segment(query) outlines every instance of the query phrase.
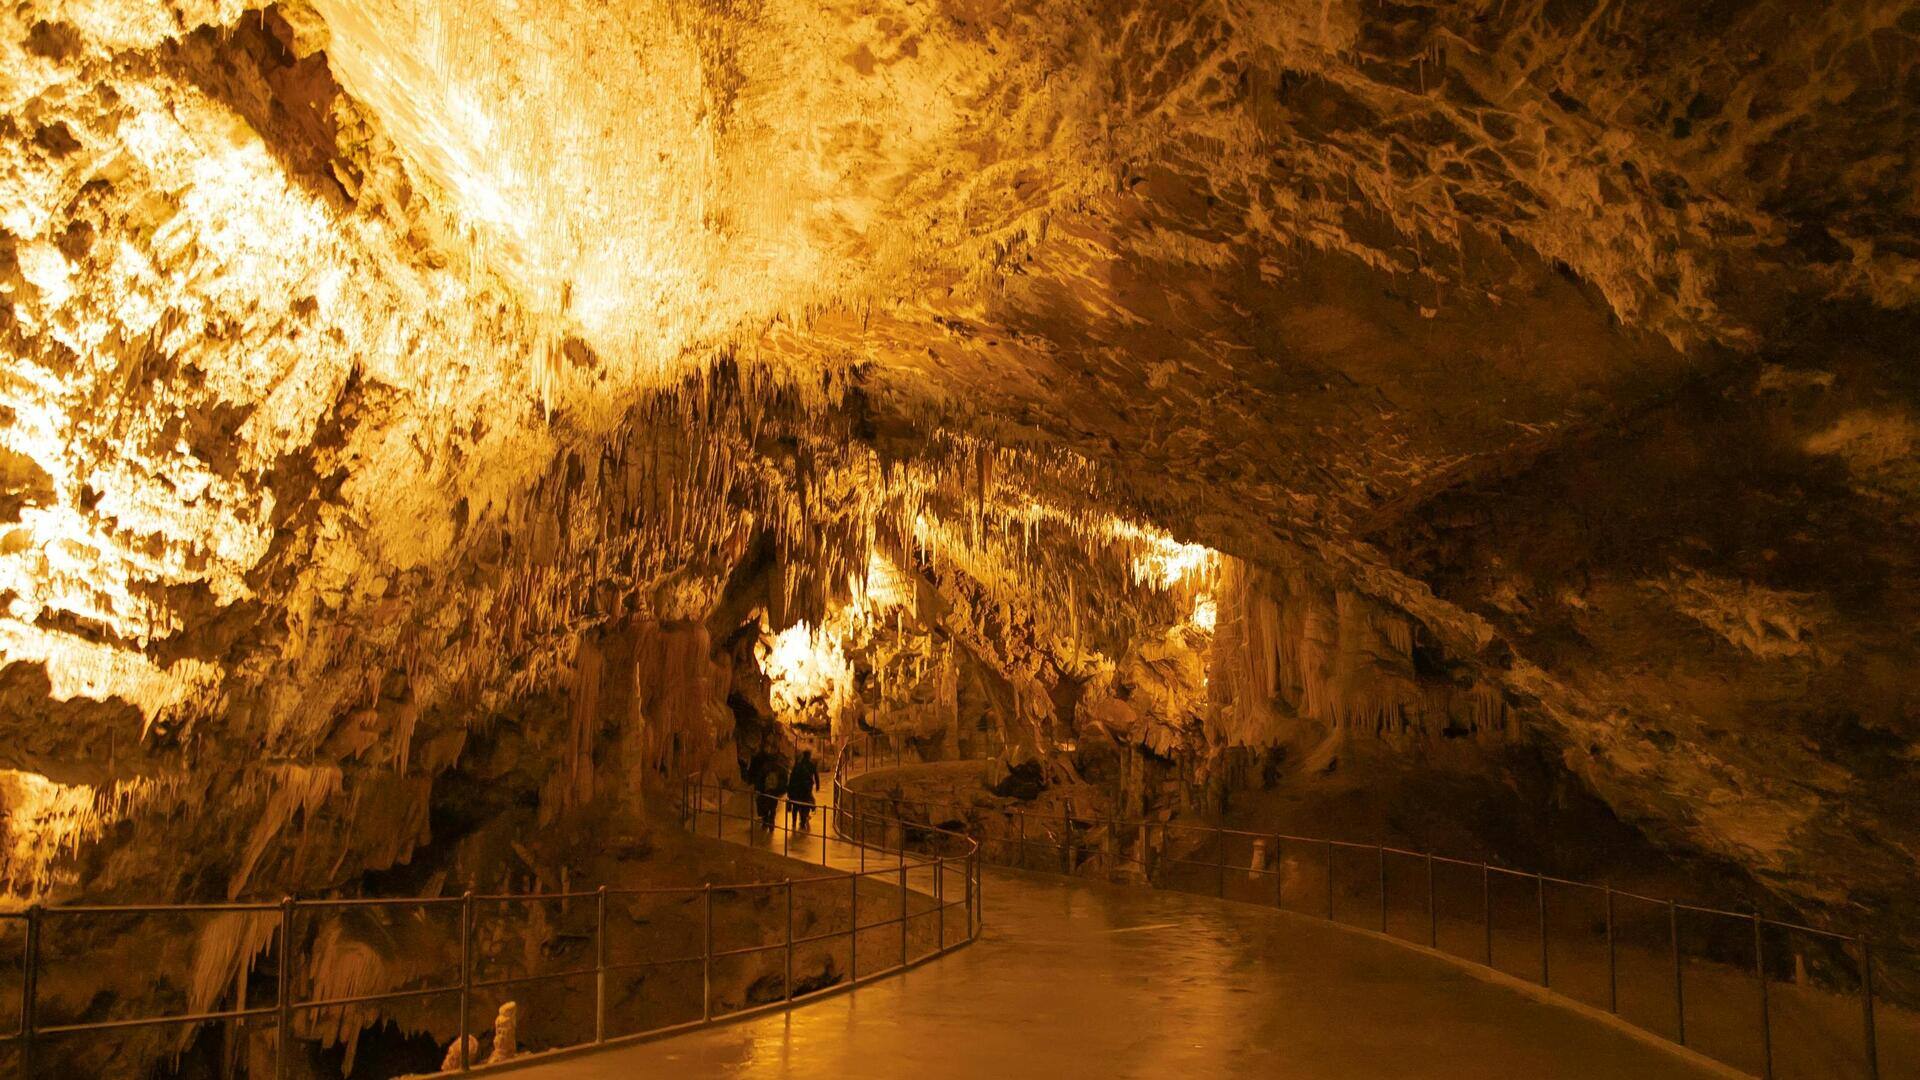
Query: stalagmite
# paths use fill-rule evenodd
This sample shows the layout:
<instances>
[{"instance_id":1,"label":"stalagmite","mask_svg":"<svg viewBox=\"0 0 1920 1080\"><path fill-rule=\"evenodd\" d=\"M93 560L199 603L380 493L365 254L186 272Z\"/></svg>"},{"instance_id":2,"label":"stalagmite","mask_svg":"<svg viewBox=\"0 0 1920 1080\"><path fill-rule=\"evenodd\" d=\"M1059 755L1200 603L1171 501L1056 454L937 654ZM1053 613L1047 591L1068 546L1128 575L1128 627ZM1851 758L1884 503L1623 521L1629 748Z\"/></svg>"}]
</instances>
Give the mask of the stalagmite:
<instances>
[{"instance_id":1,"label":"stalagmite","mask_svg":"<svg viewBox=\"0 0 1920 1080\"><path fill-rule=\"evenodd\" d=\"M518 1004L509 1000L500 1006L494 1021L492 1047L485 1064L491 1065L505 1063L518 1055L517 1029L518 1023Z\"/></svg>"},{"instance_id":2,"label":"stalagmite","mask_svg":"<svg viewBox=\"0 0 1920 1080\"><path fill-rule=\"evenodd\" d=\"M456 1072L462 1069L464 1063L480 1063L480 1041L477 1036L465 1035L456 1038L450 1045L440 1065L440 1072ZM465 1054L463 1058L462 1049L463 1042L465 1047Z\"/></svg>"}]
</instances>

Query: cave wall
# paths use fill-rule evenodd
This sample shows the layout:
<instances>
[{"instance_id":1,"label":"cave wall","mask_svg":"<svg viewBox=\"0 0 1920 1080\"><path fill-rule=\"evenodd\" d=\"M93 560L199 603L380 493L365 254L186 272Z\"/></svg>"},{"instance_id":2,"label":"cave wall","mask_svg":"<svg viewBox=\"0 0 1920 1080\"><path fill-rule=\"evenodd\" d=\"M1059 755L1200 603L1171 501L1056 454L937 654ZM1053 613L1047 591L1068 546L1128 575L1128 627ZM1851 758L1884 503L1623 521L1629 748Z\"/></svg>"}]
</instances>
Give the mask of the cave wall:
<instances>
[{"instance_id":1,"label":"cave wall","mask_svg":"<svg viewBox=\"0 0 1920 1080\"><path fill-rule=\"evenodd\" d=\"M31 0L5 13L0 151L0 421L0 782L8 807L5 877L13 896L253 895L343 887L429 859L435 790L476 769L527 777L547 825L627 791L632 775L729 765L733 693L801 623L806 657L835 650L833 692L764 702L838 731L991 722L1026 752L1055 756L1096 739L1205 767L1227 748L1291 747L1317 766L1359 737L1418 759L1435 740L1533 740L1629 819L1667 840L1754 864L1797 899L1880 909L1913 874L1899 792L1912 740L1905 566L1912 422L1898 332L1846 337L1846 317L1892 319L1915 302L1911 5L1503 3L940 4L556 5L540 20L503 1L449 14L422 2L125 5ZM1794 431L1764 475L1813 493L1806 521L1764 506L1755 477L1700 467L1695 443L1741 462ZM1777 402L1738 422L1662 404L1686 388ZM1678 502L1741 507L1709 530L1642 506L1662 476ZM852 620L879 555L913 600ZM1568 463L1610 439L1627 486ZM1836 851L1872 848L1871 884L1850 895ZM516 762L482 766L475 738L506 725ZM1813 548L1843 548L1832 576L1805 569Z\"/></svg>"},{"instance_id":2,"label":"cave wall","mask_svg":"<svg viewBox=\"0 0 1920 1080\"><path fill-rule=\"evenodd\" d=\"M1564 685L1572 710L1607 719L1599 734L1567 742L1566 761L1649 827L1715 833L1731 859L1796 894L1893 926L1909 920L1909 771L1918 705L1910 676L1915 582L1911 538L1915 492L1910 464L1915 392L1910 372L1882 364L1910 334L1910 319L1858 310L1808 326L1730 384L1701 383L1669 397L1618 429L1600 431L1512 477L1461 488L1379 534L1380 546L1448 601L1485 615L1517 652ZM1618 790L1638 774L1635 793Z\"/></svg>"}]
</instances>

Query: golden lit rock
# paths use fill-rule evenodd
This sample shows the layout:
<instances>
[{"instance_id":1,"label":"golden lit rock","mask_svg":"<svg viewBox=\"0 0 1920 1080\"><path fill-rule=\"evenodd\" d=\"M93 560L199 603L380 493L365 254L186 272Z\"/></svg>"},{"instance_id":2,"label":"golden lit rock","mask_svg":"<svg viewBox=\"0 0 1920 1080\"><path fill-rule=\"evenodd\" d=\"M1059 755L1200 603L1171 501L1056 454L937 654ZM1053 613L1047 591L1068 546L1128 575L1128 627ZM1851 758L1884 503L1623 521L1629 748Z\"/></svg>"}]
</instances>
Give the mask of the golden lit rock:
<instances>
[{"instance_id":1,"label":"golden lit rock","mask_svg":"<svg viewBox=\"0 0 1920 1080\"><path fill-rule=\"evenodd\" d=\"M480 892L640 871L677 784L698 773L737 779L808 744L876 735L934 758L993 752L995 784L1161 821L1247 801L1338 815L1360 801L1501 858L1539 853L1486 822L1539 812L1566 825L1570 866L1707 882L1845 932L1914 922L1916 829L1917 400L1909 363L1920 285L1912 89L1920 38L1911 3L1559 4L800 2L313 0L24 0L0 22L0 904ZM313 992L348 997L409 980L440 930L316 921ZM243 919L182 939L202 1006L245 984L272 932ZM356 1005L302 1021L302 1037L353 1059L380 1024L460 1049L442 1017ZM564 1011L527 998L505 1039L536 1047ZM1431 803L1471 788L1514 800L1483 816ZM149 1031L113 1067L186 1052Z\"/></svg>"}]
</instances>

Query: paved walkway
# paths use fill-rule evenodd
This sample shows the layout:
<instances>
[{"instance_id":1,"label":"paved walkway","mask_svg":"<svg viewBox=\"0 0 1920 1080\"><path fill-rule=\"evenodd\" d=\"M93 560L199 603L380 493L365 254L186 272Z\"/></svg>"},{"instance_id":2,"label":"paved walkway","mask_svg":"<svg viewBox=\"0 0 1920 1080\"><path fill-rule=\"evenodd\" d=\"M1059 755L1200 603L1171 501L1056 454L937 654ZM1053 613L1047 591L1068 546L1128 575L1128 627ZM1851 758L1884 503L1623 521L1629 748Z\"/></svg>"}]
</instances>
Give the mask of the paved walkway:
<instances>
[{"instance_id":1,"label":"paved walkway","mask_svg":"<svg viewBox=\"0 0 1920 1080\"><path fill-rule=\"evenodd\" d=\"M531 1080L623 1080L644 1077L820 1080L990 1078L1265 1077L1280 1078L1441 1077L1647 1080L1715 1075L1594 1020L1474 977L1447 963L1306 918L1202 897L989 868L984 885L986 928L979 943L909 972L781 1014L540 1066L514 1074Z\"/></svg>"}]
</instances>

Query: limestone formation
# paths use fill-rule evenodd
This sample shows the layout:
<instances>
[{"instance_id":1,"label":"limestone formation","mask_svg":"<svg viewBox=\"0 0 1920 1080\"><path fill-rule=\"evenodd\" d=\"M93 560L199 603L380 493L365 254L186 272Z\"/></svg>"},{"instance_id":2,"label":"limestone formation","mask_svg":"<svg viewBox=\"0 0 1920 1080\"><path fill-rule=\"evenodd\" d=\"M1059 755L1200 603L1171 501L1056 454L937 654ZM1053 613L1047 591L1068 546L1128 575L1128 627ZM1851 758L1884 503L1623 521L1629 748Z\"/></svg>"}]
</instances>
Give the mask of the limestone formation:
<instances>
[{"instance_id":1,"label":"limestone formation","mask_svg":"<svg viewBox=\"0 0 1920 1080\"><path fill-rule=\"evenodd\" d=\"M1265 0L900 0L715 4L395 0L23 0L0 12L0 879L6 903L353 896L577 882L610 849L643 863L678 783L812 743L882 731L935 757L991 751L1038 789L1093 791L1138 817L1193 812L1193 790L1288 789L1463 774L1497 787L1576 793L1686 865L1714 865L1764 904L1823 925L1903 937L1920 927L1917 648L1920 397L1910 359L1920 314L1915 108L1920 22L1912 3ZM314 921L303 991L345 996L403 984L456 947L451 931L342 915ZM272 934L240 921L166 943L204 1006L262 970ZM301 1040L346 1055L383 1022L444 1045L445 1017L356 1005L301 1020ZM181 1054L171 1034L136 1032L128 1060ZM495 1056L519 1036L511 1005L496 1022Z\"/></svg>"},{"instance_id":2,"label":"limestone formation","mask_svg":"<svg viewBox=\"0 0 1920 1080\"><path fill-rule=\"evenodd\" d=\"M440 1065L440 1071L445 1072L458 1071L467 1065L480 1062L480 1048L479 1039L472 1035L464 1035L457 1038L449 1047ZM465 1045L465 1056L463 1061L462 1048L463 1041Z\"/></svg>"},{"instance_id":3,"label":"limestone formation","mask_svg":"<svg viewBox=\"0 0 1920 1080\"><path fill-rule=\"evenodd\" d=\"M517 1030L518 1003L510 1001L501 1004L495 1017L491 1050L486 1060L489 1065L505 1063L518 1055Z\"/></svg>"}]
</instances>

